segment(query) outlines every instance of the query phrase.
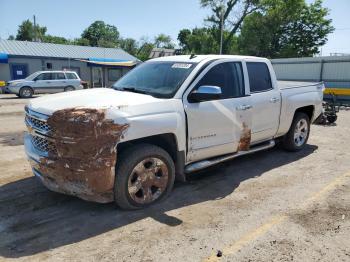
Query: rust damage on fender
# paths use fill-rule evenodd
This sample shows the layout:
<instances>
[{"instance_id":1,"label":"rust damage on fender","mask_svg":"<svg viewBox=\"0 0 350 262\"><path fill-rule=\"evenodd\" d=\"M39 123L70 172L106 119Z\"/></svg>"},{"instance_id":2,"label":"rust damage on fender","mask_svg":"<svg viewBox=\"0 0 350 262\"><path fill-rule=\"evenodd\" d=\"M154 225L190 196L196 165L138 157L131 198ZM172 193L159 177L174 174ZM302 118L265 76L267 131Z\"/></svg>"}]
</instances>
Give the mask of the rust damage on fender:
<instances>
[{"instance_id":1,"label":"rust damage on fender","mask_svg":"<svg viewBox=\"0 0 350 262\"><path fill-rule=\"evenodd\" d=\"M113 201L113 193L115 174L115 166L117 158L116 146L129 126L128 124L117 124L112 120L106 118L106 109L101 109L79 108L62 109L55 112L48 118L47 123L52 129L53 143L55 147L55 151L50 153L48 158L42 158L39 170L44 175L42 179L44 184L52 190L59 192L77 196L83 199L103 203Z\"/></svg>"},{"instance_id":2,"label":"rust damage on fender","mask_svg":"<svg viewBox=\"0 0 350 262\"><path fill-rule=\"evenodd\" d=\"M248 128L247 124L243 122L242 126L243 128L238 145L237 151L248 151L250 147L251 137L251 129Z\"/></svg>"}]
</instances>

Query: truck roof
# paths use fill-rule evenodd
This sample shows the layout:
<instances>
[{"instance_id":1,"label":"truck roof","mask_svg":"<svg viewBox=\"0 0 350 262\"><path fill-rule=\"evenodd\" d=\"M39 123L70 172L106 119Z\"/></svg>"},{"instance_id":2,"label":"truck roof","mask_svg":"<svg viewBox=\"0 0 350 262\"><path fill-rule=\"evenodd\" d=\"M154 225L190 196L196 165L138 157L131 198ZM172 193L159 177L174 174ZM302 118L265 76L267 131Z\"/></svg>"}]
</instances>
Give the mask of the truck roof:
<instances>
[{"instance_id":1,"label":"truck roof","mask_svg":"<svg viewBox=\"0 0 350 262\"><path fill-rule=\"evenodd\" d=\"M198 63L204 60L211 61L209 60L222 59L227 59L232 58L230 59L249 60L263 61L265 62L269 61L268 59L259 57L249 56L229 55L195 55L191 60L191 55L179 55L177 56L169 56L152 59L149 61L166 61L179 62Z\"/></svg>"}]
</instances>

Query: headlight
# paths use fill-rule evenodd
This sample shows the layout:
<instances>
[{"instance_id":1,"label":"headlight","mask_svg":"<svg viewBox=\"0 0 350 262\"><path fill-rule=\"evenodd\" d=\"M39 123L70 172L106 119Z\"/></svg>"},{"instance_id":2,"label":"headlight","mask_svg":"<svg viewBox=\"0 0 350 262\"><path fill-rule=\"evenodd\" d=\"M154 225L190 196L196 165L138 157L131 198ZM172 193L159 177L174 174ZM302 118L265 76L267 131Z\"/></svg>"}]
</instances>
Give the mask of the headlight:
<instances>
[{"instance_id":1,"label":"headlight","mask_svg":"<svg viewBox=\"0 0 350 262\"><path fill-rule=\"evenodd\" d=\"M21 85L21 83L10 83L9 87L10 86L15 87Z\"/></svg>"}]
</instances>

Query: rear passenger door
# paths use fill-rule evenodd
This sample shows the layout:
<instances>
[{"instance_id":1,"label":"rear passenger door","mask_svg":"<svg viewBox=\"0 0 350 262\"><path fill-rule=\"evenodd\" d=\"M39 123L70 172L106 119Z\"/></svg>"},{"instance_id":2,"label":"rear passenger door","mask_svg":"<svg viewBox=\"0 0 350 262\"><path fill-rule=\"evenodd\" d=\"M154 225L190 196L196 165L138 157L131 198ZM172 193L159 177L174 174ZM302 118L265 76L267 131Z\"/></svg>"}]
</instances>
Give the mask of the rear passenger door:
<instances>
[{"instance_id":1,"label":"rear passenger door","mask_svg":"<svg viewBox=\"0 0 350 262\"><path fill-rule=\"evenodd\" d=\"M51 91L49 92L53 93L60 92L64 91L65 87L68 86L66 78L64 73L62 72L55 72L57 73L52 73L53 77L51 89Z\"/></svg>"},{"instance_id":2,"label":"rear passenger door","mask_svg":"<svg viewBox=\"0 0 350 262\"><path fill-rule=\"evenodd\" d=\"M277 87L274 87L272 82L270 70L268 66L265 62L246 62L249 80L251 99L253 108L252 113L252 142L258 142L270 139L274 137L278 129L279 124L280 108L281 101L280 92Z\"/></svg>"},{"instance_id":3,"label":"rear passenger door","mask_svg":"<svg viewBox=\"0 0 350 262\"><path fill-rule=\"evenodd\" d=\"M75 73L67 72L65 73L67 80L66 79L67 83L66 86L73 86L75 90L76 89L79 89L80 83L80 79L78 79L77 75Z\"/></svg>"}]
</instances>

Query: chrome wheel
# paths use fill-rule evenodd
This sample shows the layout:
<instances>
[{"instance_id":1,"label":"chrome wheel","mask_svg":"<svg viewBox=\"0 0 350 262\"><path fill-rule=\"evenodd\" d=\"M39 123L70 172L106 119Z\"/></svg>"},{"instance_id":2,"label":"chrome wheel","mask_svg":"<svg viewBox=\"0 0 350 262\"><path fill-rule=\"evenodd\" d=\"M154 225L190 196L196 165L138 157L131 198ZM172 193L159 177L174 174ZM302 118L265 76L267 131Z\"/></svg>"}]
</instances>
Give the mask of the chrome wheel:
<instances>
[{"instance_id":1,"label":"chrome wheel","mask_svg":"<svg viewBox=\"0 0 350 262\"><path fill-rule=\"evenodd\" d=\"M149 204L157 199L166 191L168 183L169 177L169 173L167 165L159 158L146 158L140 162L134 167L128 180L128 192L130 196L136 203L141 204Z\"/></svg>"},{"instance_id":2,"label":"chrome wheel","mask_svg":"<svg viewBox=\"0 0 350 262\"><path fill-rule=\"evenodd\" d=\"M296 124L294 132L294 141L295 145L299 147L303 145L306 141L308 134L308 124L306 120L304 119L300 119L298 123Z\"/></svg>"},{"instance_id":3,"label":"chrome wheel","mask_svg":"<svg viewBox=\"0 0 350 262\"><path fill-rule=\"evenodd\" d=\"M19 96L23 98L28 98L32 97L33 93L32 89L28 87L25 87L21 88L19 92Z\"/></svg>"},{"instance_id":4,"label":"chrome wheel","mask_svg":"<svg viewBox=\"0 0 350 262\"><path fill-rule=\"evenodd\" d=\"M31 93L29 89L25 89L24 91L23 89L23 94L26 98L27 97L31 95Z\"/></svg>"}]
</instances>

